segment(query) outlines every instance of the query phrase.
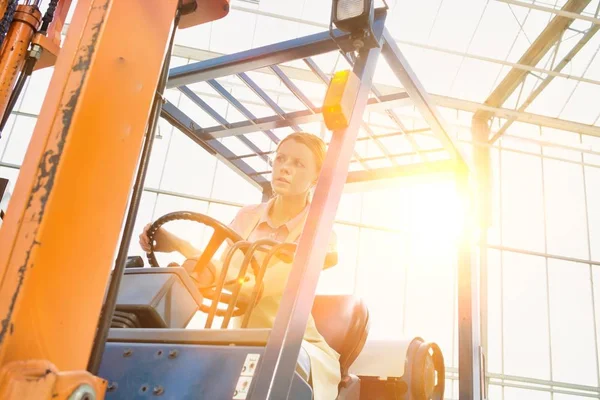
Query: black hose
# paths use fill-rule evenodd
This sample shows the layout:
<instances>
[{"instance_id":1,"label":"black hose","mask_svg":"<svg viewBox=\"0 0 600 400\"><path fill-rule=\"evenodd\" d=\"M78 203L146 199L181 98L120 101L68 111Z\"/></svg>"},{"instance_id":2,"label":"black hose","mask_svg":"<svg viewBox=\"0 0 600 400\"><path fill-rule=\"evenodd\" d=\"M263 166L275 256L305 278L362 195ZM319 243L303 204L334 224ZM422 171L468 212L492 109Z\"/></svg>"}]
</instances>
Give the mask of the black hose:
<instances>
[{"instance_id":1,"label":"black hose","mask_svg":"<svg viewBox=\"0 0 600 400\"><path fill-rule=\"evenodd\" d=\"M8 32L18 5L18 0L11 0L8 4L4 15L0 23L0 49L2 45Z\"/></svg>"},{"instance_id":2,"label":"black hose","mask_svg":"<svg viewBox=\"0 0 600 400\"><path fill-rule=\"evenodd\" d=\"M58 3L59 0L51 0L45 14L42 19L42 24L40 29L40 33L45 34L46 34L50 24L52 21L54 17L54 13L57 7Z\"/></svg>"},{"instance_id":3,"label":"black hose","mask_svg":"<svg viewBox=\"0 0 600 400\"><path fill-rule=\"evenodd\" d=\"M105 302L102 309L90 358L88 364L88 371L94 375L98 373L116 304L116 300L123 275L132 234L143 190L143 186L151 155L152 146L162 107L162 95L165 89L169 73L169 63L174 42L175 34L179 21L180 15L179 9L176 15L167 53L163 62L163 66L150 116L140 160L138 171L134 185L129 208L120 246L107 293Z\"/></svg>"},{"instance_id":4,"label":"black hose","mask_svg":"<svg viewBox=\"0 0 600 400\"><path fill-rule=\"evenodd\" d=\"M6 108L0 122L0 138L2 133L2 132L5 127L9 117L13 110L16 103L29 76L31 76L34 67L37 61L38 60L34 57L29 56L26 60L25 63L13 90L10 97Z\"/></svg>"}]
</instances>

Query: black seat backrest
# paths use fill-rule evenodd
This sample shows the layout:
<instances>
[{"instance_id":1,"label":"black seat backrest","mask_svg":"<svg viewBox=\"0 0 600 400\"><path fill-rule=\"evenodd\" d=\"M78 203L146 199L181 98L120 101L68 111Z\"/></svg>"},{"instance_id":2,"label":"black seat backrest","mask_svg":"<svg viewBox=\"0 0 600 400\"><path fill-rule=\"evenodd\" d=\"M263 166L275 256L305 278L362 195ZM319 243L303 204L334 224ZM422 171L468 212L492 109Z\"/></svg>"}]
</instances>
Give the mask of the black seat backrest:
<instances>
[{"instance_id":1,"label":"black seat backrest","mask_svg":"<svg viewBox=\"0 0 600 400\"><path fill-rule=\"evenodd\" d=\"M322 295L315 297L312 313L318 330L332 348L340 354L340 363L342 376L345 376L350 366L361 352L367 338L370 326L368 309L362 299L352 295Z\"/></svg>"}]
</instances>

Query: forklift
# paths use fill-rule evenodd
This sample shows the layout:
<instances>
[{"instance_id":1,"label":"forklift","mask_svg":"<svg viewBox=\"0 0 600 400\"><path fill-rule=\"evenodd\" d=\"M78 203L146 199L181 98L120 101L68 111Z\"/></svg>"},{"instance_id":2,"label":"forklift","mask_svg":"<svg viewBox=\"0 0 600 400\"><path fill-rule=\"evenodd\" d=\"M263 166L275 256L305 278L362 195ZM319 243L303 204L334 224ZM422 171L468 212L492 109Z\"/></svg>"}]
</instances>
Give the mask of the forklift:
<instances>
[{"instance_id":1,"label":"forklift","mask_svg":"<svg viewBox=\"0 0 600 400\"><path fill-rule=\"evenodd\" d=\"M0 228L0 312L0 399L63 399L76 400L158 398L177 399L313 399L300 346L310 313L329 345L340 354L341 378L338 399L443 400L445 389L444 358L440 347L419 337L399 339L392 348L366 346L370 325L368 304L354 296L314 296L322 266L333 267L338 258L326 249L366 107L373 104L410 99L427 107L429 99L385 27L388 6L375 7L372 0L332 0L332 20L328 31L172 69L168 68L176 31L223 18L230 12L229 0L78 0L64 43L59 38L72 1L53 0L42 18L39 1L2 1L0 6L9 27L0 51L0 109L5 121L30 73L53 64L54 71L27 153ZM244 76L255 93L274 109L274 117L226 125L240 136L253 129L265 132L286 122L281 109L244 73L269 66L291 90L299 90L277 65L332 51L342 52L354 66L330 78L311 67L329 85L321 108L294 113L296 123L321 118L333 135L303 233L297 245L269 241L247 242L222 222L208 216L183 210L159 217L149 229L150 243L161 226L174 220L188 220L210 227L213 233L195 267L200 269L228 242L230 252L241 251L246 255L239 275L252 268L259 286L270 257L285 257L293 266L273 329L231 329L227 323L234 317L247 317L262 294L257 289L248 300L239 300L239 284L225 282L227 267L212 288L199 290L184 267L159 265L153 250L144 259L127 255L160 116L237 172L251 177L267 193L266 181L212 135L166 99L165 88L187 89L186 85L230 75ZM479 358L470 333L461 339L461 358L470 358L461 369L461 400L479 399L479 380L474 376ZM428 116L451 158L425 168L444 168L467 180L469 171L434 109ZM400 94L377 94L372 77L381 54L407 90ZM198 311L206 314L206 329L185 329ZM460 323L471 315L469 294L461 305ZM462 267L471 282L468 249L462 248ZM392 176L394 171L377 171L366 180ZM196 104L209 113L216 113L196 95ZM258 251L268 254L261 266L254 257ZM221 92L230 103L237 100ZM467 323L460 333L473 328Z\"/></svg>"}]
</instances>

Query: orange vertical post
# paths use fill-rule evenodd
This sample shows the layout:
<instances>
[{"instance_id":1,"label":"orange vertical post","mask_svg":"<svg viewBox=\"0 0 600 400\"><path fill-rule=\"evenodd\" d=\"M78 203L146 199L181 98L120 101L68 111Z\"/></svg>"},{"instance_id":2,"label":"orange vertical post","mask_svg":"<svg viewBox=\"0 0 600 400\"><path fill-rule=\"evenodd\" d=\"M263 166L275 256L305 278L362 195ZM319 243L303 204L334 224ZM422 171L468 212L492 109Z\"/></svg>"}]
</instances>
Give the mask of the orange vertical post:
<instances>
[{"instance_id":1,"label":"orange vertical post","mask_svg":"<svg viewBox=\"0 0 600 400\"><path fill-rule=\"evenodd\" d=\"M19 5L16 10L14 17L7 35L0 51L0 115L3 115L6 110L12 92L18 77L28 56L28 49L32 39L39 26L41 19L41 14L37 6L31 5Z\"/></svg>"},{"instance_id":2,"label":"orange vertical post","mask_svg":"<svg viewBox=\"0 0 600 400\"><path fill-rule=\"evenodd\" d=\"M49 360L61 371L85 370L91 349L105 290L115 255L150 111L179 1L175 0L79 0L63 47L57 60L53 76L0 232L0 367L14 360Z\"/></svg>"},{"instance_id":3,"label":"orange vertical post","mask_svg":"<svg viewBox=\"0 0 600 400\"><path fill-rule=\"evenodd\" d=\"M8 1L9 0L0 0L0 20L3 17L7 7Z\"/></svg>"}]
</instances>

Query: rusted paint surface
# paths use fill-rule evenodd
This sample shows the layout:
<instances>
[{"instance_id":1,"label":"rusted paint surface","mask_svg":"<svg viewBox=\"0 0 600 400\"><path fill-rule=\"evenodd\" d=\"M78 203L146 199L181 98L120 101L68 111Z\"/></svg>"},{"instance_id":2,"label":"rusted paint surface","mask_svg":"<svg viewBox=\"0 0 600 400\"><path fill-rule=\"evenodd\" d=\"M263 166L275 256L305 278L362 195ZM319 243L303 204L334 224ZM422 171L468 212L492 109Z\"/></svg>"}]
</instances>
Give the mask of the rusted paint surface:
<instances>
[{"instance_id":1,"label":"rusted paint surface","mask_svg":"<svg viewBox=\"0 0 600 400\"><path fill-rule=\"evenodd\" d=\"M41 243L36 240L37 234L45 211L48 198L51 192L58 167L75 110L94 52L110 0L105 0L101 6L95 7L97 12L92 11L92 15L96 15L97 22L90 27L91 34L88 43L81 45L76 64L72 68L70 94L65 103L61 106L60 119L58 126L58 133L48 143L48 149L44 152L37 169L35 181L28 199L22 228L19 234L19 242L16 246L28 246L23 260L18 268L18 280L13 292L8 309L0 311L3 318L0 323L0 346L8 334L13 335L15 328L11 320L19 294L23 286L25 276L28 268L34 268L30 260L32 254Z\"/></svg>"},{"instance_id":2,"label":"rusted paint surface","mask_svg":"<svg viewBox=\"0 0 600 400\"><path fill-rule=\"evenodd\" d=\"M118 242L148 118L178 0L80 0L53 75L9 209L9 219L0 231L0 274L3 278L0 288L0 330L0 366L13 360L50 359L61 371L86 368L106 287ZM144 42L143 47L130 45ZM6 248L11 254L2 254Z\"/></svg>"},{"instance_id":3,"label":"rusted paint surface","mask_svg":"<svg viewBox=\"0 0 600 400\"><path fill-rule=\"evenodd\" d=\"M4 400L45 399L51 398L64 399L69 399L76 388L82 384L88 384L95 390L97 399L103 399L106 390L107 382L100 378L96 377L85 371L72 371L66 372L60 371L50 362L43 360L33 360L29 361L16 361L3 366L0 370L0 398Z\"/></svg>"}]
</instances>

